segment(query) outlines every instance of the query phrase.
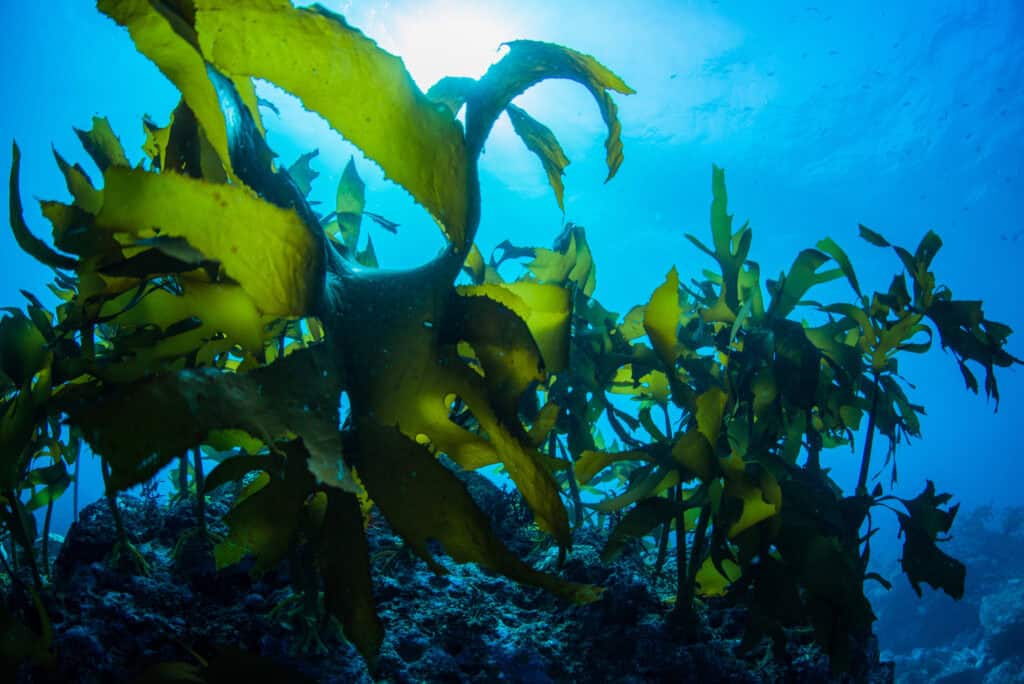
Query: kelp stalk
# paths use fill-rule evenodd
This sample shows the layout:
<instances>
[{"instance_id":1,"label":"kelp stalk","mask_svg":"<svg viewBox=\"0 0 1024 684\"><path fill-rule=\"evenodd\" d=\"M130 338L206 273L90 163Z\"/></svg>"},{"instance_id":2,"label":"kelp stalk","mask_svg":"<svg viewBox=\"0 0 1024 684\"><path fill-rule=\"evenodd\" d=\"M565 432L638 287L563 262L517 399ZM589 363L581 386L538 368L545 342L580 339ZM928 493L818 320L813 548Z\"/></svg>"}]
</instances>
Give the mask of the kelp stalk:
<instances>
[{"instance_id":1,"label":"kelp stalk","mask_svg":"<svg viewBox=\"0 0 1024 684\"><path fill-rule=\"evenodd\" d=\"M50 532L53 508L56 499L53 497L49 497L47 503L44 521L42 540L42 550L41 557L43 570L49 578L50 573L49 554Z\"/></svg>"},{"instance_id":2,"label":"kelp stalk","mask_svg":"<svg viewBox=\"0 0 1024 684\"><path fill-rule=\"evenodd\" d=\"M178 460L178 467L176 472L178 492L177 493L177 498L183 500L187 498L189 488L188 463L188 452L182 453Z\"/></svg>"},{"instance_id":3,"label":"kelp stalk","mask_svg":"<svg viewBox=\"0 0 1024 684\"><path fill-rule=\"evenodd\" d=\"M196 515L200 534L207 535L206 514L206 509L204 475L202 459L202 450L197 446L193 451L193 461L194 479L196 494Z\"/></svg>"},{"instance_id":4,"label":"kelp stalk","mask_svg":"<svg viewBox=\"0 0 1024 684\"><path fill-rule=\"evenodd\" d=\"M808 455L806 465L806 469L812 472L819 472L821 468L820 461L820 455L822 447L822 440L821 435L813 426L812 413L811 409L807 409L806 413L807 449ZM754 414L752 411L750 414L752 420ZM753 434L752 428L750 433Z\"/></svg>"},{"instance_id":5,"label":"kelp stalk","mask_svg":"<svg viewBox=\"0 0 1024 684\"><path fill-rule=\"evenodd\" d=\"M695 589L697 574L702 565L707 532L711 517L711 507L709 503L705 503L701 509L694 533L693 545L691 550L689 567L686 580L685 593L677 598L677 601L684 601L691 607L696 594Z\"/></svg>"},{"instance_id":6,"label":"kelp stalk","mask_svg":"<svg viewBox=\"0 0 1024 684\"><path fill-rule=\"evenodd\" d=\"M654 575L659 576L667 559L668 551L668 545L671 529L671 523L665 522L661 527L658 544L657 553L654 570Z\"/></svg>"},{"instance_id":7,"label":"kelp stalk","mask_svg":"<svg viewBox=\"0 0 1024 684\"><path fill-rule=\"evenodd\" d=\"M674 617L682 623L689 623L692 617L692 599L686 595L687 577L687 548L685 514L685 508L681 505L682 499L682 486L678 484L673 487L672 494L673 501L676 505L675 523L676 527L676 555L677 567L676 578L677 582L676 603L674 613Z\"/></svg>"},{"instance_id":8,"label":"kelp stalk","mask_svg":"<svg viewBox=\"0 0 1024 684\"><path fill-rule=\"evenodd\" d=\"M115 524L115 529L119 542L126 544L128 540L126 531L124 527L117 500L117 490L109 486L110 478L110 466L104 458L101 462L101 472L103 477L105 488L105 493L110 511Z\"/></svg>"},{"instance_id":9,"label":"kelp stalk","mask_svg":"<svg viewBox=\"0 0 1024 684\"><path fill-rule=\"evenodd\" d=\"M867 482L869 471L871 454L873 443L878 406L880 375L876 370L873 375L871 407L869 412L867 430L856 491L857 495L867 495Z\"/></svg>"},{"instance_id":10,"label":"kelp stalk","mask_svg":"<svg viewBox=\"0 0 1024 684\"><path fill-rule=\"evenodd\" d=\"M14 489L3 492L3 496L7 499L10 511L5 513L12 536L12 557L17 568L17 549L15 545L15 540L21 545L25 553L25 557L28 562L34 585L37 590L41 590L42 582L33 547L33 540L29 538L29 534L24 524L23 510L19 510L22 505L17 497L17 493Z\"/></svg>"},{"instance_id":11,"label":"kelp stalk","mask_svg":"<svg viewBox=\"0 0 1024 684\"><path fill-rule=\"evenodd\" d=\"M81 454L76 458L73 482L73 522L77 524L79 515L79 494L80 472Z\"/></svg>"},{"instance_id":12,"label":"kelp stalk","mask_svg":"<svg viewBox=\"0 0 1024 684\"><path fill-rule=\"evenodd\" d=\"M583 523L583 506L578 483L573 473L573 462L570 454L567 448L557 437L557 433L553 430L549 438L549 454L554 457L556 453L561 455L562 459L566 461L568 465L567 473L571 499L573 503L573 516L572 525L574 530L582 527Z\"/></svg>"}]
</instances>

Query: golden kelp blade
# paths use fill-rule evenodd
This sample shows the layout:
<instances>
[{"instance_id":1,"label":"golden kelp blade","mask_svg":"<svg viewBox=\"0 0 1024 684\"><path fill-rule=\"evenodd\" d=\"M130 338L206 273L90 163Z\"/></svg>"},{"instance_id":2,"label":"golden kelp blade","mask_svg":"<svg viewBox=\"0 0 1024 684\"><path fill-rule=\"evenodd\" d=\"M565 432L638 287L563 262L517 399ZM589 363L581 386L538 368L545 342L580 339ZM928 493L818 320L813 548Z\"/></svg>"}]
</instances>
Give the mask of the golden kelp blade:
<instances>
[{"instance_id":1,"label":"golden kelp blade","mask_svg":"<svg viewBox=\"0 0 1024 684\"><path fill-rule=\"evenodd\" d=\"M591 56L559 45L536 41L519 40L508 43L509 52L483 76L469 98L467 113L467 140L473 152L480 150L495 120L515 97L542 80L557 78L573 80L587 88L595 99L608 129L605 145L609 180L615 175L623 159L620 123L617 116L617 108L608 91L630 94L635 93L622 79Z\"/></svg>"},{"instance_id":2,"label":"golden kelp blade","mask_svg":"<svg viewBox=\"0 0 1024 684\"><path fill-rule=\"evenodd\" d=\"M436 460L426 449L393 429L379 427L368 421L359 426L359 446L349 452L361 480L392 526L435 571L445 570L433 557L428 546L428 539L436 539L457 563L474 562L521 583L540 587L575 603L588 603L598 599L602 590L597 587L569 582L531 568L514 555L495 534L490 522L455 475Z\"/></svg>"},{"instance_id":3,"label":"golden kelp blade","mask_svg":"<svg viewBox=\"0 0 1024 684\"><path fill-rule=\"evenodd\" d=\"M561 178L565 168L570 162L551 130L531 117L522 109L510 103L506 109L507 113L515 131L523 141L527 148L539 157L543 165L550 184L554 192L560 209L564 212L564 186Z\"/></svg>"},{"instance_id":4,"label":"golden kelp blade","mask_svg":"<svg viewBox=\"0 0 1024 684\"><path fill-rule=\"evenodd\" d=\"M130 232L148 237L157 231L164 236L182 237L207 257L221 262L227 275L239 282L263 313L281 316L300 316L308 314L318 293L314 275L319 272L322 253L310 230L295 212L282 209L262 201L244 186L209 183L172 173L156 174L112 166L105 175L104 205L97 217L97 226L120 232Z\"/></svg>"},{"instance_id":5,"label":"golden kelp blade","mask_svg":"<svg viewBox=\"0 0 1024 684\"><path fill-rule=\"evenodd\" d=\"M553 373L559 372L567 365L569 340L570 296L567 289L558 285L536 283L523 281L512 283L492 283L475 286L464 286L456 289L461 296L485 296L510 309L525 323L542 356L546 370Z\"/></svg>"},{"instance_id":6,"label":"golden kelp blade","mask_svg":"<svg viewBox=\"0 0 1024 684\"><path fill-rule=\"evenodd\" d=\"M646 307L643 321L644 327L659 357L665 365L667 372L674 372L678 346L677 330L682 311L679 302L679 280L677 271L674 266L667 275L665 282L654 291Z\"/></svg>"},{"instance_id":7,"label":"golden kelp blade","mask_svg":"<svg viewBox=\"0 0 1024 684\"><path fill-rule=\"evenodd\" d=\"M138 50L157 65L161 71L179 90L195 115L225 169L231 169L226 128L217 93L207 74L206 65L198 49L192 27L170 9L150 0L99 0L97 8L128 30Z\"/></svg>"},{"instance_id":8,"label":"golden kelp blade","mask_svg":"<svg viewBox=\"0 0 1024 684\"><path fill-rule=\"evenodd\" d=\"M378 47L374 42L323 8L295 9L278 2L242 3L225 0L196 0L195 27L204 58L230 76L263 77L299 97L305 106L323 116L332 126L382 167L386 175L402 186L438 220L450 241L461 251L465 243L467 206L467 161L461 128L448 112L432 103L417 87L399 59Z\"/></svg>"}]
</instances>

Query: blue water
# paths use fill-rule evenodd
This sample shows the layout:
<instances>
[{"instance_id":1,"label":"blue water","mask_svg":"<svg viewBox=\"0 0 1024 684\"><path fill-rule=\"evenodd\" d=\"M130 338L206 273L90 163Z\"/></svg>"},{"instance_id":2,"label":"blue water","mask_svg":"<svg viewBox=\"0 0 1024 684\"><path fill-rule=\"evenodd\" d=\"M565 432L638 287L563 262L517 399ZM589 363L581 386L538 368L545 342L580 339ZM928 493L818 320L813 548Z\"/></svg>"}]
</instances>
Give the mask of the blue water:
<instances>
[{"instance_id":1,"label":"blue water","mask_svg":"<svg viewBox=\"0 0 1024 684\"><path fill-rule=\"evenodd\" d=\"M622 76L638 93L618 98L626 159L616 179L604 185L603 124L591 100L578 86L547 82L516 101L557 133L573 163L567 171L565 219L586 226L598 266L598 299L620 313L646 300L673 264L687 280L713 265L683 238L687 231L703 236L708 229L711 164L726 168L732 213L754 226L753 256L767 278L777 275L799 251L830 235L849 252L865 288L884 289L899 265L894 255L858 240L857 225L863 223L910 248L931 228L946 243L933 267L959 298L984 299L988 315L1024 333L1020 262L1024 247L1024 4L1010 1L808 3L549 2L546 1L325 3L405 60L423 90L444 74L480 76L504 39L529 38L562 43L594 55ZM67 198L49 147L93 170L71 127L89 128L92 115L106 115L130 152L141 146L144 113L163 123L178 97L172 86L133 47L126 33L85 3L4 3L0 122L0 169L10 168L9 140L16 139L23 153L21 188L29 224L42 236L47 226L32 198ZM997 414L993 403L967 393L953 359L937 347L900 368L916 387L910 397L926 406L922 442L900 445L898 494L913 496L929 477L967 506L1020 503L1024 470L1017 431L1024 413L1024 376L1018 368L1000 373L1002 403ZM518 244L547 245L564 221L539 164L502 121L490 140L482 163L483 221L478 240L484 254L506 237ZM279 105L281 116L267 115L271 144L286 164L313 147L320 150L314 196L330 202L338 175L353 149L286 95L267 87L261 93ZM365 159L358 168L368 183L368 208L403 224L397 237L378 230L373 236L382 264L397 266L423 262L441 246L440 235L427 215ZM18 289L29 289L53 305L45 284L52 274L20 252L9 233L0 231L0 305L22 305ZM852 486L857 462L848 452L836 451L826 461L841 483ZM99 495L98 480L83 482L83 503ZM56 529L68 525L70 496L57 511ZM1024 338L1011 338L1010 352L1024 358ZM0 205L7 205L6 182L0 189Z\"/></svg>"}]
</instances>

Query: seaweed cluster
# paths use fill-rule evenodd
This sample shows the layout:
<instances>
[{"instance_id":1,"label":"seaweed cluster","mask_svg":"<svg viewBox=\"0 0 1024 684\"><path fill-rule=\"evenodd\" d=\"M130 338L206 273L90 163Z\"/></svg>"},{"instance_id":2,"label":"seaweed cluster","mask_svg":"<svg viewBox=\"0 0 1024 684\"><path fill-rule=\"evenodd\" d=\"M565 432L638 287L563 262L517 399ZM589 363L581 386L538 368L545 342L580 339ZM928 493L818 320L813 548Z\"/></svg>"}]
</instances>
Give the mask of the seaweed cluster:
<instances>
[{"instance_id":1,"label":"seaweed cluster","mask_svg":"<svg viewBox=\"0 0 1024 684\"><path fill-rule=\"evenodd\" d=\"M439 573L438 546L457 563L471 562L580 604L600 600L602 589L531 568L502 542L455 472L499 464L523 497L540 532L565 555L571 550L574 527L612 522L605 558L652 538L656 570L674 553L677 569L674 620L694 626L697 602L720 595L749 609L744 649L769 636L782 651L785 627L808 626L838 672L850 666L852 645L869 636L873 617L863 583L887 580L868 571L874 509L892 508L905 538L902 568L917 591L922 583L962 596L965 568L937 547L958 512L930 481L916 499L897 499L869 477L875 433L888 438L887 466L900 439L918 435L920 407L906 395L897 364L901 355L927 352L935 335L955 356L970 390L981 389L969 363L985 369L985 394L999 400L994 368L1020 363L1004 349L1011 329L984 317L981 302L955 299L929 269L942 241L930 231L912 253L862 226L860 236L881 248L892 248L903 267L885 292L866 292L842 248L829 238L799 253L788 271L762 285L747 223L734 231L722 169L712 170L711 245L688 236L718 267L686 285L673 268L647 301L620 317L595 300L596 272L584 229L569 223L550 249L501 244L486 260L474 244L480 213L477 161L492 126L502 112L542 163L560 206L566 156L551 131L511 101L545 78L570 79L590 90L606 123L609 179L624 159L612 93L632 93L621 79L591 57L558 45L516 40L480 80L447 77L422 94L398 60L322 6L295 9L288 0L236 3L219 0L99 0L99 9L120 24L183 95L164 127L147 119L143 160L133 163L103 118L78 136L102 175L102 185L56 154L73 201L41 203L53 229L53 248L32 234L22 216L16 146L11 174L11 226L21 248L57 273L52 289L63 302L51 313L35 298L0 321L3 394L0 422L0 490L4 524L33 578L20 589L35 602L34 615L4 607L0 620L12 632L4 656L43 663L51 656L43 601L46 562L36 563L33 509L47 507L70 486L83 439L100 459L120 541L114 561L141 573L147 571L116 517L116 492L148 482L178 458L181 494L195 491L201 543L211 544L218 568L249 559L256 574L287 560L315 625L334 618L372 667L384 630L374 605L365 524L378 510L412 551ZM323 217L310 204L312 152L285 169L268 146L252 79L261 77L293 94L375 162L435 218L448 246L422 267L399 271L379 268L370 242L359 248L363 216L393 230L396 225L365 210L362 184L351 162L342 175L336 210ZM822 451L851 443L866 420L859 481L853 494L843 493L821 465ZM243 483L220 537L203 527L205 494L231 482ZM822 303L807 299L812 287L845 277L853 293L850 302ZM508 261L525 260L519 278L509 281L499 270ZM817 312L819 326L799 321L798 307ZM219 461L207 475L203 458Z\"/></svg>"}]
</instances>

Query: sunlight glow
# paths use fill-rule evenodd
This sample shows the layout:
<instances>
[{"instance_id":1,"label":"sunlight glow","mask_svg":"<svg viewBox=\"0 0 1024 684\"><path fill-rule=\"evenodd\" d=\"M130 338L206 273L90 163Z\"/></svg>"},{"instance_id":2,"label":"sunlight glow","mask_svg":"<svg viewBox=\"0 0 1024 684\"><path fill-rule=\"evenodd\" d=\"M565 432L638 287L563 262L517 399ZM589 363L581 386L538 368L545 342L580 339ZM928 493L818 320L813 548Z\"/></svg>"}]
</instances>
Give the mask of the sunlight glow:
<instances>
[{"instance_id":1,"label":"sunlight glow","mask_svg":"<svg viewBox=\"0 0 1024 684\"><path fill-rule=\"evenodd\" d=\"M439 0L423 4L397 15L391 35L381 42L382 46L402 57L409 72L424 91L444 76L467 76L479 78L498 57L501 43L521 36L517 23L510 17L499 15L485 4L472 4L450 0Z\"/></svg>"}]
</instances>

